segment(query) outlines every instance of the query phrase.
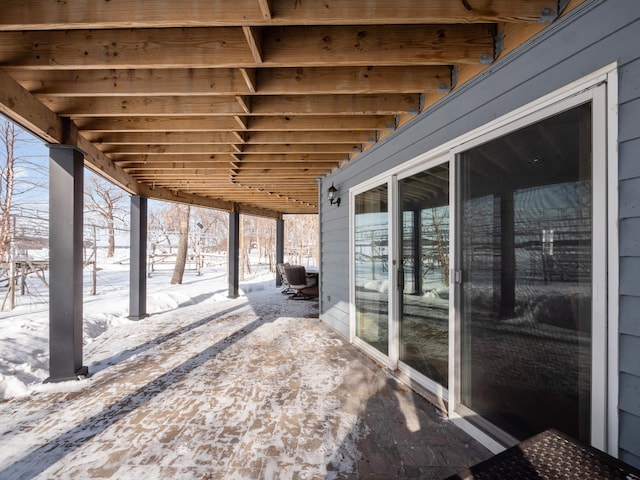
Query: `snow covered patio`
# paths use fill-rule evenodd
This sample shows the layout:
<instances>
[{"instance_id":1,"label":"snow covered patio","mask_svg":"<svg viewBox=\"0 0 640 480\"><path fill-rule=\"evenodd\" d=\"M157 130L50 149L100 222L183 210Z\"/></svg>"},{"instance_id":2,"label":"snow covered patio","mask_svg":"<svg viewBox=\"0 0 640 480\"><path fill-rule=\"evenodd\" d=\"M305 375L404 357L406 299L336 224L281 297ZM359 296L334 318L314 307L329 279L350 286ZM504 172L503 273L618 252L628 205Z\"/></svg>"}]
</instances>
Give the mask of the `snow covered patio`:
<instances>
[{"instance_id":1,"label":"snow covered patio","mask_svg":"<svg viewBox=\"0 0 640 480\"><path fill-rule=\"evenodd\" d=\"M291 301L269 282L243 285L244 296L229 300L218 294L205 295L179 308L157 313L139 322L123 322L113 326L96 341L85 346L85 361L92 375L89 379L48 386L28 397L0 403L0 478L195 478L199 479L304 478L443 478L490 456L489 452L443 418L437 409L393 378L318 320L317 303L308 301Z\"/></svg>"}]
</instances>

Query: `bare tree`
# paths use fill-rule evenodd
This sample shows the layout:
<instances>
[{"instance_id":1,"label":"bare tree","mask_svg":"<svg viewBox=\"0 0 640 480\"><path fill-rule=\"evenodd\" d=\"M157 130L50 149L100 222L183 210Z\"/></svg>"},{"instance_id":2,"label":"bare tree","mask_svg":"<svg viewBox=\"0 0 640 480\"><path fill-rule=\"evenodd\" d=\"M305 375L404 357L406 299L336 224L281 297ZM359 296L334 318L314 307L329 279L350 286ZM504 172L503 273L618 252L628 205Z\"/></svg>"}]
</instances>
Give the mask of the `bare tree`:
<instances>
[{"instance_id":1,"label":"bare tree","mask_svg":"<svg viewBox=\"0 0 640 480\"><path fill-rule=\"evenodd\" d=\"M228 213L219 210L197 207L192 209L192 216L202 225L201 234L203 250L215 252L220 252L225 251L227 243L228 233Z\"/></svg>"},{"instance_id":2,"label":"bare tree","mask_svg":"<svg viewBox=\"0 0 640 480\"><path fill-rule=\"evenodd\" d=\"M161 245L166 243L167 250L161 249L162 253L172 253L173 247L173 234L179 230L179 218L178 209L176 204L170 204L166 203L161 207L150 211L149 218L149 239L152 244L157 245Z\"/></svg>"},{"instance_id":3,"label":"bare tree","mask_svg":"<svg viewBox=\"0 0 640 480\"><path fill-rule=\"evenodd\" d=\"M8 251L14 227L20 229L34 233L42 230L42 226L46 221L46 214L42 214L33 206L38 202L35 197L46 197L46 167L37 158L34 147L38 142L18 126L7 120L0 120L0 261L4 259Z\"/></svg>"},{"instance_id":4,"label":"bare tree","mask_svg":"<svg viewBox=\"0 0 640 480\"><path fill-rule=\"evenodd\" d=\"M275 223L274 219L258 217L256 220L256 238L260 264L264 258L269 267L269 272L275 272Z\"/></svg>"},{"instance_id":5,"label":"bare tree","mask_svg":"<svg viewBox=\"0 0 640 480\"><path fill-rule=\"evenodd\" d=\"M115 232L116 222L125 222L127 211L123 203L126 193L118 187L106 180L92 174L89 178L88 184L85 188L85 210L95 215L100 222L103 222L107 229L108 237L108 243L107 258L112 258L115 251Z\"/></svg>"},{"instance_id":6,"label":"bare tree","mask_svg":"<svg viewBox=\"0 0 640 480\"><path fill-rule=\"evenodd\" d=\"M4 258L5 253L9 246L11 239L11 213L13 197L15 177L15 165L16 159L15 154L16 132L14 125L7 121L3 121L0 125L0 133L3 144L3 153L4 164L1 171L2 179L0 186L0 192L1 196L0 201L0 259Z\"/></svg>"},{"instance_id":7,"label":"bare tree","mask_svg":"<svg viewBox=\"0 0 640 480\"><path fill-rule=\"evenodd\" d=\"M285 242L286 248L285 255L291 263L306 264L317 264L319 256L319 228L317 215L303 214L297 215L285 215Z\"/></svg>"},{"instance_id":8,"label":"bare tree","mask_svg":"<svg viewBox=\"0 0 640 480\"><path fill-rule=\"evenodd\" d=\"M239 276L240 280L245 280L245 273L251 274L250 253L255 235L255 221L254 217L243 215L241 216L239 246L240 254L240 267Z\"/></svg>"},{"instance_id":9,"label":"bare tree","mask_svg":"<svg viewBox=\"0 0 640 480\"><path fill-rule=\"evenodd\" d=\"M170 283L173 285L182 283L185 269L188 251L190 207L189 205L183 205L178 207L180 213L179 216L180 219L179 224L179 239L176 260L173 275Z\"/></svg>"},{"instance_id":10,"label":"bare tree","mask_svg":"<svg viewBox=\"0 0 640 480\"><path fill-rule=\"evenodd\" d=\"M449 235L448 216L449 212L448 208L431 208L431 219L434 231L434 236L436 245L437 255L443 277L444 286L449 284L449 242L448 233Z\"/></svg>"}]
</instances>

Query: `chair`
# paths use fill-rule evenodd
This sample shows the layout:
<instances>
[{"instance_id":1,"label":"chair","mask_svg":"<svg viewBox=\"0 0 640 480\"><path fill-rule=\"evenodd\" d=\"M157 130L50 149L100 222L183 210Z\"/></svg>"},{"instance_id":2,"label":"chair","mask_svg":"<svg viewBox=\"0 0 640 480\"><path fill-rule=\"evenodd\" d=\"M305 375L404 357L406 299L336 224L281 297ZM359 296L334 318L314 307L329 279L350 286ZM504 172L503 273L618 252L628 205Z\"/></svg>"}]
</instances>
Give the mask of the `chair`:
<instances>
[{"instance_id":1,"label":"chair","mask_svg":"<svg viewBox=\"0 0 640 480\"><path fill-rule=\"evenodd\" d=\"M278 263L276 266L277 273L280 275L282 287L281 294L287 294L292 293L292 290L290 286L286 276L285 268L291 265L287 262L283 263Z\"/></svg>"},{"instance_id":2,"label":"chair","mask_svg":"<svg viewBox=\"0 0 640 480\"><path fill-rule=\"evenodd\" d=\"M285 266L285 272L289 286L296 292L290 296L290 299L308 299L318 297L318 288L317 281L315 276L307 276L304 266Z\"/></svg>"}]
</instances>

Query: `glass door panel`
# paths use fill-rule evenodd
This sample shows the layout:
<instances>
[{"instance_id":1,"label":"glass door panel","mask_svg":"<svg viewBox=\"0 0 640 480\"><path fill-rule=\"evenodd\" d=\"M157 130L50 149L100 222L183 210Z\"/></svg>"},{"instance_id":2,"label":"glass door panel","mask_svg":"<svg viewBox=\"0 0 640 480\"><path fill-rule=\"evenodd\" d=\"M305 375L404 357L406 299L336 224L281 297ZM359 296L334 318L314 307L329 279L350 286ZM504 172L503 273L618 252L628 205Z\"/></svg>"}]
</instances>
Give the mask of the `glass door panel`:
<instances>
[{"instance_id":1,"label":"glass door panel","mask_svg":"<svg viewBox=\"0 0 640 480\"><path fill-rule=\"evenodd\" d=\"M589 102L466 151L459 156L461 180L460 237L462 279L460 309L460 400L463 405L519 441L552 426L588 443L590 439L592 268L592 114Z\"/></svg>"},{"instance_id":2,"label":"glass door panel","mask_svg":"<svg viewBox=\"0 0 640 480\"><path fill-rule=\"evenodd\" d=\"M449 164L445 163L399 181L401 213L401 257L402 267L398 276L403 279L400 311L400 360L414 369L447 388L448 376L449 284Z\"/></svg>"},{"instance_id":3,"label":"glass door panel","mask_svg":"<svg viewBox=\"0 0 640 480\"><path fill-rule=\"evenodd\" d=\"M388 326L389 296L388 239L389 226L388 203L388 188L385 184L355 196L354 243L355 275L355 333L357 337L366 342L387 356L389 332Z\"/></svg>"}]
</instances>

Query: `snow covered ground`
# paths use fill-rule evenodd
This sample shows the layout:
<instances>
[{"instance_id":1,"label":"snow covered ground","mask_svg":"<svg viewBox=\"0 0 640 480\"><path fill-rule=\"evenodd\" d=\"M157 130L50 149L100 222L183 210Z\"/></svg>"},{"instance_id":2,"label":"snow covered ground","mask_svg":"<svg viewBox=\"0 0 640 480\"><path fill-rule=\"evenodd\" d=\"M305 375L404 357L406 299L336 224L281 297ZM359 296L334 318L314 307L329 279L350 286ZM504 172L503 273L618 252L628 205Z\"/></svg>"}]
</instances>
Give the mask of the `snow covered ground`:
<instances>
[{"instance_id":1,"label":"snow covered ground","mask_svg":"<svg viewBox=\"0 0 640 480\"><path fill-rule=\"evenodd\" d=\"M18 294L16 298L17 307L12 311L0 312L0 401L28 396L35 392L56 390L56 385L44 385L43 381L48 377L49 361L49 327L48 288L33 275L28 282L32 295L23 297ZM85 288L83 308L84 342L84 361L91 367L91 354L104 332L115 326L137 323L128 319L129 309L128 285L129 281L129 265L116 259L110 261L100 260L97 285L97 295L90 296L91 272L85 268ZM222 311L226 306L228 288L225 265L202 270L202 275L197 276L194 271L186 271L182 285L170 285L171 270L157 271L147 280L147 313L155 314L208 300L215 301ZM242 283L241 290L265 288L265 282L275 282L274 274L266 273Z\"/></svg>"},{"instance_id":2,"label":"snow covered ground","mask_svg":"<svg viewBox=\"0 0 640 480\"><path fill-rule=\"evenodd\" d=\"M271 274L241 282L241 297L228 300L225 267L206 269L201 277L187 272L182 285L170 286L170 273L154 274L148 285L148 319L128 321L128 266L112 263L102 270L97 296L85 295L84 316L85 333L84 362L92 374L85 380L42 385L48 374L48 314L46 303L32 302L0 315L0 349L3 401L0 405L0 479L97 478L274 479L396 478L404 476L441 479L490 455L443 417L440 411L406 387L318 320L317 301L290 301L276 288Z\"/></svg>"}]
</instances>

